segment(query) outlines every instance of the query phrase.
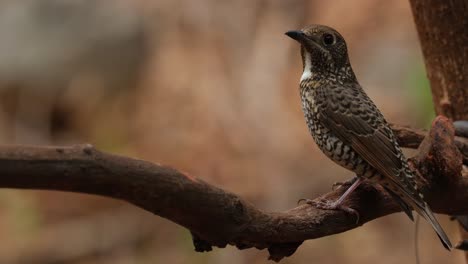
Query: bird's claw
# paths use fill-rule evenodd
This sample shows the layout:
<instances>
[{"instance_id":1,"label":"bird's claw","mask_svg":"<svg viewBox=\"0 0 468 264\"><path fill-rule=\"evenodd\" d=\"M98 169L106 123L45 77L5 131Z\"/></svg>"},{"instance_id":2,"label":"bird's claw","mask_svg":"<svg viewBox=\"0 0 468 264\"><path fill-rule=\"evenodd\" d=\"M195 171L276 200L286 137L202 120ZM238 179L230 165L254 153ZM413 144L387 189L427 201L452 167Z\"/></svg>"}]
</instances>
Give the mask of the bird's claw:
<instances>
[{"instance_id":1,"label":"bird's claw","mask_svg":"<svg viewBox=\"0 0 468 264\"><path fill-rule=\"evenodd\" d=\"M302 202L306 202L305 203L313 206L319 209L326 210L341 210L349 214L354 215L356 219L355 224L359 224L360 217L359 213L354 209L347 206L346 206L332 202L328 200L320 200L318 201L310 199L303 198L298 201L298 205Z\"/></svg>"}]
</instances>

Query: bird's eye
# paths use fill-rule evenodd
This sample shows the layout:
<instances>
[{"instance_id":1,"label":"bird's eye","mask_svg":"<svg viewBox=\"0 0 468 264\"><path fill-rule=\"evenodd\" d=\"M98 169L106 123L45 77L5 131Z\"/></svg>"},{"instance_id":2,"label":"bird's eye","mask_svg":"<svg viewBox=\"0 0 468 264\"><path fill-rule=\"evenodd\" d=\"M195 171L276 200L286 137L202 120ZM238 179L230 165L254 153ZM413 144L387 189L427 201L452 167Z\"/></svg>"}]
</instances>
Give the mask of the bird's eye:
<instances>
[{"instance_id":1,"label":"bird's eye","mask_svg":"<svg viewBox=\"0 0 468 264\"><path fill-rule=\"evenodd\" d=\"M327 33L326 33L322 36L322 40L324 44L328 46L333 44L335 43L335 39L334 35Z\"/></svg>"}]
</instances>

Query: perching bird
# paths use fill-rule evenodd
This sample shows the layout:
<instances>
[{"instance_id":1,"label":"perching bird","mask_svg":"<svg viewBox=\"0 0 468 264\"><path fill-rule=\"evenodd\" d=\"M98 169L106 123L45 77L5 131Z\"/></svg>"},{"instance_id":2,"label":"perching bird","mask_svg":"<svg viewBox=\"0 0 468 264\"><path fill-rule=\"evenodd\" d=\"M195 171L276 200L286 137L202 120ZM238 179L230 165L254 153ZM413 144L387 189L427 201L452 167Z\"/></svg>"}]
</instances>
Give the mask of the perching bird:
<instances>
[{"instance_id":1,"label":"perching bird","mask_svg":"<svg viewBox=\"0 0 468 264\"><path fill-rule=\"evenodd\" d=\"M396 201L412 221L412 209L424 217L432 226L446 248L450 250L452 246L449 239L436 219L415 182L413 172L409 169L406 158L403 154L392 131L381 113L359 84L351 67L344 38L335 30L329 27L320 25L312 25L300 30L289 31L284 34L301 43L301 52L303 64L303 72L300 82L300 94L305 118L310 132L318 146L327 156L340 165L356 173L357 179L336 202L325 201L317 206L324 209L343 209L349 212L355 210L342 206L342 203L351 192L356 189L363 180L381 185Z\"/></svg>"}]
</instances>

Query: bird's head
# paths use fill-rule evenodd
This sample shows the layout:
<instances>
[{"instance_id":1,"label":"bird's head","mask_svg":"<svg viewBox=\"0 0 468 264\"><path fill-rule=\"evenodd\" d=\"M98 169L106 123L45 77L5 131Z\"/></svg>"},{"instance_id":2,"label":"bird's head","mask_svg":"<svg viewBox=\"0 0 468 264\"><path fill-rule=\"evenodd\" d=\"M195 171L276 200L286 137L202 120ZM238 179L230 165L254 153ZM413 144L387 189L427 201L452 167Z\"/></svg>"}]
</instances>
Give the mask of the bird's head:
<instances>
[{"instance_id":1,"label":"bird's head","mask_svg":"<svg viewBox=\"0 0 468 264\"><path fill-rule=\"evenodd\" d=\"M354 77L350 65L347 50L346 43L343 37L334 29L323 25L311 25L299 30L294 30L284 33L301 44L301 52L304 69L304 73L302 79L310 77L315 74L325 75L328 74L342 75L342 74Z\"/></svg>"}]
</instances>

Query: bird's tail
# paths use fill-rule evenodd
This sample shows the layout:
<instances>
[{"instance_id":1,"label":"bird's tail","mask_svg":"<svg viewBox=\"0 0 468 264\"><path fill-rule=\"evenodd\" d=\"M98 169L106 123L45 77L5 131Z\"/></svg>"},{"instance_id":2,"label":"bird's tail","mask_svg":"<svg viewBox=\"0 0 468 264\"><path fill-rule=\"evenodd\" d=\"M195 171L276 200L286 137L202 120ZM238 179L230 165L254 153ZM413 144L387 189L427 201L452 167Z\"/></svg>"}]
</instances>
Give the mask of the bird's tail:
<instances>
[{"instance_id":1,"label":"bird's tail","mask_svg":"<svg viewBox=\"0 0 468 264\"><path fill-rule=\"evenodd\" d=\"M414 195L414 193L412 194L406 189L401 186L402 185L397 185L401 192L402 196L400 200L409 205L420 215L426 219L431 225L437 234L443 245L446 249L450 251L452 249L452 245L448 237L439 223L432 212L432 211L428 205L423 199L419 197L419 194ZM412 218L410 214L409 215L407 211L408 217ZM403 207L403 208L406 213L405 207Z\"/></svg>"},{"instance_id":2,"label":"bird's tail","mask_svg":"<svg viewBox=\"0 0 468 264\"><path fill-rule=\"evenodd\" d=\"M448 237L439 223L432 212L427 203L423 202L422 203L424 204L416 203L416 204L414 209L429 222L437 234L442 243L446 249L450 251L452 249L452 245Z\"/></svg>"}]
</instances>

